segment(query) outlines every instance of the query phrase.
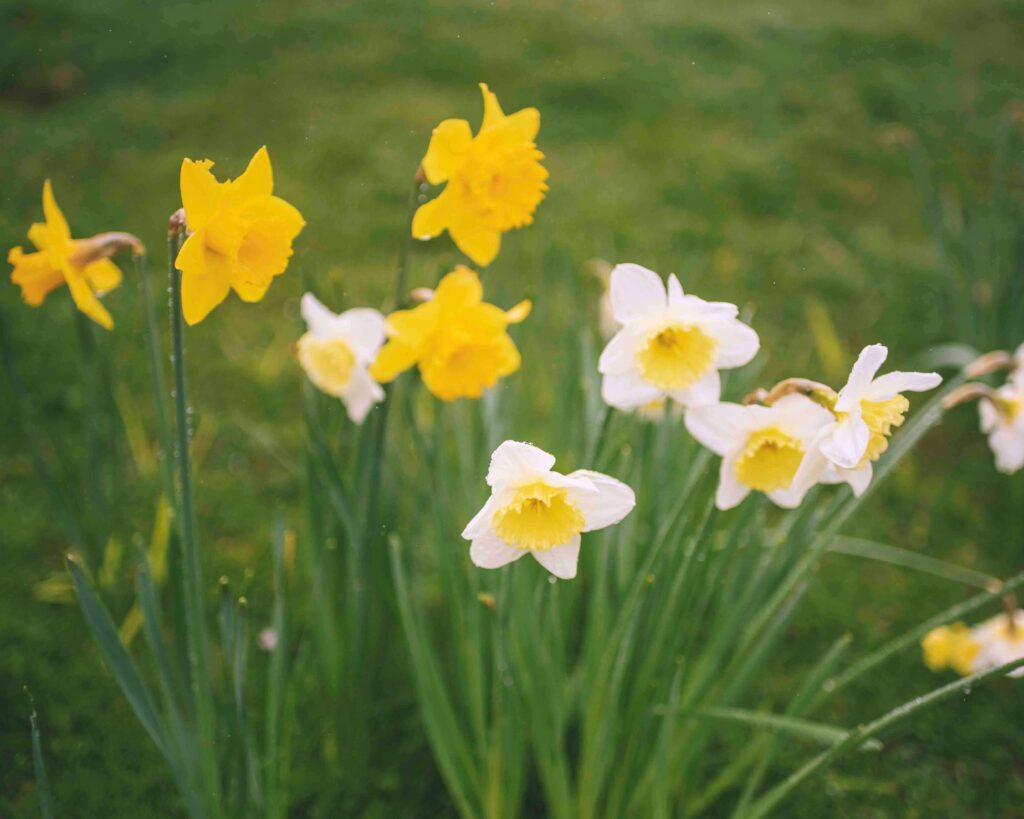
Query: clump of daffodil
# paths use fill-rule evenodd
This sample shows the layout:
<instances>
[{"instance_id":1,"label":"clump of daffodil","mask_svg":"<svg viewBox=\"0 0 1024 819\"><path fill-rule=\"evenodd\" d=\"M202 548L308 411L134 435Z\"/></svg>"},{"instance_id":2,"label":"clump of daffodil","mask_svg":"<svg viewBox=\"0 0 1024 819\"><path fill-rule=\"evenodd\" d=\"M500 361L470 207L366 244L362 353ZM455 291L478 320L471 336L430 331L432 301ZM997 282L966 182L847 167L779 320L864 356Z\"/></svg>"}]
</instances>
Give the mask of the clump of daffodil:
<instances>
[{"instance_id":1,"label":"clump of daffodil","mask_svg":"<svg viewBox=\"0 0 1024 819\"><path fill-rule=\"evenodd\" d=\"M818 475L801 467L822 431L834 419L829 411L803 394L789 394L769 406L719 403L690 408L684 417L687 428L697 441L723 458L716 498L717 508L724 510L737 506L752 490L763 492L777 505L787 508L798 507L806 493L817 481Z\"/></svg>"},{"instance_id":2,"label":"clump of daffodil","mask_svg":"<svg viewBox=\"0 0 1024 819\"><path fill-rule=\"evenodd\" d=\"M749 362L759 350L759 340L755 331L737 319L738 309L733 304L707 302L695 296L685 294L677 278L671 274L667 288L657 273L635 264L619 264L611 272L609 289L611 312L621 328L606 346L599 360L599 371L603 374L602 397L607 404L621 410L632 410L667 397L685 406L717 403L720 396L719 370L738 367Z\"/></svg>"},{"instance_id":3,"label":"clump of daffodil","mask_svg":"<svg viewBox=\"0 0 1024 819\"><path fill-rule=\"evenodd\" d=\"M73 240L69 226L55 199L50 180L45 180L43 190L43 209L45 222L32 224L27 235L38 251L25 253L19 245L9 250L8 261L14 268L11 275L12 282L20 286L24 302L33 307L40 306L48 294L61 285L67 284L74 303L81 312L106 329L113 329L113 319L98 298L119 286L122 280L122 272L108 257L122 247L130 246L136 253L142 253L142 245L135 237L124 233L107 233L83 240Z\"/></svg>"},{"instance_id":4,"label":"clump of daffodil","mask_svg":"<svg viewBox=\"0 0 1024 819\"><path fill-rule=\"evenodd\" d=\"M577 470L566 476L554 471L555 457L531 444L505 440L493 453L486 480L493 493L461 534L471 542L470 557L474 565L489 569L498 568L530 554L549 572L562 579L573 579L576 575L582 533L605 528L621 521L635 506L635 494L629 486L609 476L588 470Z\"/></svg>"},{"instance_id":5,"label":"clump of daffodil","mask_svg":"<svg viewBox=\"0 0 1024 819\"><path fill-rule=\"evenodd\" d=\"M311 292L302 297L301 308L308 330L296 343L297 358L310 380L319 390L342 400L353 423L361 424L372 407L384 398L384 391L367 371L385 338L385 319L379 311L369 308L354 308L337 315L323 305Z\"/></svg>"},{"instance_id":6,"label":"clump of daffodil","mask_svg":"<svg viewBox=\"0 0 1024 819\"><path fill-rule=\"evenodd\" d=\"M540 115L536 108L526 108L506 117L496 97L485 84L480 84L484 102L484 117L478 133L474 136L467 120L447 119L434 129L422 166L423 175L433 186L448 182L439 196L418 208L412 223L412 236L426 241L447 230L460 250L480 266L487 266L497 256L502 233L531 223L536 209L547 189L548 171L539 163L544 156L534 142L540 126Z\"/></svg>"},{"instance_id":7,"label":"clump of daffodil","mask_svg":"<svg viewBox=\"0 0 1024 819\"><path fill-rule=\"evenodd\" d=\"M444 277L426 302L411 309L396 311L387 317L387 341L370 369L370 373L378 382L387 383L412 366L417 364L425 386L438 398L448 401L463 397L478 398L501 378L518 371L521 361L519 353L507 330L508 325L522 321L530 312L531 304L527 299L507 311L483 301L483 290L478 274L460 265Z\"/></svg>"},{"instance_id":8,"label":"clump of daffodil","mask_svg":"<svg viewBox=\"0 0 1024 819\"><path fill-rule=\"evenodd\" d=\"M266 148L262 147L254 156L243 174L234 180L218 182L210 170L213 164L210 160L194 161L186 158L182 164L180 178L181 195L189 234L176 257L175 265L182 273L182 305L185 320L191 325L202 321L233 289L243 301L254 302L262 299L274 277L284 272L292 252L292 242L305 225L299 210L273 194L272 168Z\"/></svg>"},{"instance_id":9,"label":"clump of daffodil","mask_svg":"<svg viewBox=\"0 0 1024 819\"><path fill-rule=\"evenodd\" d=\"M1024 657L1024 611L1018 609L1013 611L999 614L970 629L962 623L941 626L927 633L921 642L925 664L934 672L948 667L964 676L989 670ZM1012 671L1008 676L1024 677L1024 668Z\"/></svg>"}]
</instances>

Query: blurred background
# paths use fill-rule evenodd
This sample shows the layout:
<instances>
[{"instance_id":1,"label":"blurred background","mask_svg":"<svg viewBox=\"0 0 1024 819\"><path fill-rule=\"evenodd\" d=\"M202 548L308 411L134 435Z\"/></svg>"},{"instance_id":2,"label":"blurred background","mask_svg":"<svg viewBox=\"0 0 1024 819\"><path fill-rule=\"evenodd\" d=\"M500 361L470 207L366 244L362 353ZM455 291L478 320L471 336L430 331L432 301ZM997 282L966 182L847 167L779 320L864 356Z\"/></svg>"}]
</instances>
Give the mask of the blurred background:
<instances>
[{"instance_id":1,"label":"blurred background","mask_svg":"<svg viewBox=\"0 0 1024 819\"><path fill-rule=\"evenodd\" d=\"M525 379L537 396L539 425L553 375L544 359L544 322L594 321L599 285L587 260L634 261L681 278L687 290L749 308L766 352L764 384L796 373L841 386L851 361L866 343L887 343L893 369L923 369L937 346L957 342L985 351L1024 342L1021 301L1024 272L1024 4L1018 0L840 3L805 0L717 3L522 0L146 3L113 0L5 1L0 8L0 234L4 248L24 243L28 224L41 218L41 182L49 177L76 236L123 229L141 236L160 275L167 216L179 206L178 171L182 157L211 158L219 178L234 177L262 143L271 151L277 192L300 207L307 221L290 268L258 306L242 305L234 296L189 334L189 379L195 414L199 504L209 574L251 589L255 622L266 615L271 507L297 508L301 490L301 375L290 348L301 332L297 299L310 287L334 308L383 304L390 292L410 185L434 124L447 117L481 120L480 81L488 82L508 112L538 106L551 189L531 228L509 234L486 280L490 300L506 306L528 296L541 308L523 341ZM26 685L38 704L53 791L66 816L179 816L178 798L162 763L102 665L63 577L64 538L38 481L6 377L0 392L0 817L36 817ZM916 720L878 754L858 754L805 789L785 810L790 816L1019 816L1024 799L1024 687L1007 679ZM971 407L956 410L872 500L848 530L1003 577L1024 564L1024 475L999 475ZM828 558L764 693L767 705L840 634L849 632L861 652L972 592L949 582L839 555ZM66 289L30 310L10 283L0 286L2 334L31 397L32 416L62 470L56 479L88 507L82 358ZM117 328L100 336L116 411L110 421L131 468L105 514L122 537L148 539L159 485L139 289L126 259L125 283L105 299ZM370 815L448 815L451 811L416 719L411 688L393 693L396 745L374 775ZM941 682L909 653L842 694L825 717L849 725ZM409 284L431 287L460 257L446 236L416 249ZM330 786L296 777L294 793Z\"/></svg>"}]
</instances>

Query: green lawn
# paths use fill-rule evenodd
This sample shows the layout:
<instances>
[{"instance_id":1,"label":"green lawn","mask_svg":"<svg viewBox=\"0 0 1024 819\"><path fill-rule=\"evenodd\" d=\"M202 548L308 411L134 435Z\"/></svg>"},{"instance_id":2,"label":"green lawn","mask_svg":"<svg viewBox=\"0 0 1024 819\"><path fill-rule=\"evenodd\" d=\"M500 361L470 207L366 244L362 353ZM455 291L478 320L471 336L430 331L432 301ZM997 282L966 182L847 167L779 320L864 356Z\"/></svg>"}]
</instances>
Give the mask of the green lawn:
<instances>
[{"instance_id":1,"label":"green lawn","mask_svg":"<svg viewBox=\"0 0 1024 819\"><path fill-rule=\"evenodd\" d=\"M301 488L301 377L289 350L298 333L297 300L309 282L336 307L382 303L389 293L409 188L433 126L445 117L481 118L477 81L487 81L508 111L537 105L551 188L533 227L507 236L486 285L503 306L529 295L539 306L532 333L579 318L578 305L543 276L544 260L567 259L586 298L597 295L583 264L595 256L679 273L687 290L748 306L767 352L765 380L795 374L841 382L842 374L807 315L829 316L846 366L866 342L887 342L894 368L913 369L930 346L951 341L1007 346L1024 340L1024 329L963 321L996 311L982 284L952 294L944 273L964 259L967 273L983 280L997 261L1021 277L1021 256L997 259L991 243L968 241L1001 192L1018 204L1022 193L1019 100L1024 99L1024 2L918 3L772 3L584 2L223 2L215 4L12 0L0 12L5 38L0 54L0 237L11 247L39 215L42 179L50 177L76 235L123 228L142 236L158 269L164 264L164 225L179 204L177 178L181 157L212 158L220 175L235 176L261 143L269 146L278 189L308 220L291 267L257 307L230 300L189 334L191 394L205 455L197 476L210 579L222 573L253 593L254 618L265 617L270 512L278 506L299 515ZM66 547L36 478L5 380L0 380L0 550L0 816L37 816L24 685L37 701L53 789L64 816L179 816L176 792L157 755L102 666L76 606L39 602L31 587L60 569ZM785 816L1018 816L1024 793L1024 694L1020 682L1003 681L912 722L876 754L860 754L803 788ZM849 530L1002 576L1020 569L1024 555L1024 476L997 475L971 409L962 409L929 438ZM968 589L838 555L828 559L763 692L768 705L844 631L860 653L970 593ZM7 284L0 288L0 318L30 389L36 417L83 505L86 481L81 357L66 292L29 311ZM371 816L451 814L416 718L413 690L398 658L393 675L405 683L383 707L401 730L368 784ZM101 339L128 408L153 430L139 293L127 262L125 285L106 299L118 328ZM941 682L908 654L844 693L825 717L850 726ZM149 470L111 505L112 529L148 537L159 478ZM416 249L410 284L430 285L460 257L446 237ZM543 337L525 343L522 378L536 378L541 403L557 369L542 363ZM935 223L965 240L941 249ZM331 786L296 775L296 794ZM796 745L783 761L796 765L808 751ZM316 755L315 743L298 740L296 754Z\"/></svg>"}]
</instances>

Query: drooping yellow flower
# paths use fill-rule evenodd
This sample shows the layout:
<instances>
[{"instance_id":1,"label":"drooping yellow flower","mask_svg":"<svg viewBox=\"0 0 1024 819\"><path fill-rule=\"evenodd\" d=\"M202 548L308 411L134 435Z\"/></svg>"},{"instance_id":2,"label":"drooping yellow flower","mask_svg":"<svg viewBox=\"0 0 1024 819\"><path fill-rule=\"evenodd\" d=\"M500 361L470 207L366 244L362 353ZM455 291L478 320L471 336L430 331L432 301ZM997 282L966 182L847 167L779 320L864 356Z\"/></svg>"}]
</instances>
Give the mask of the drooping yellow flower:
<instances>
[{"instance_id":1,"label":"drooping yellow flower","mask_svg":"<svg viewBox=\"0 0 1024 819\"><path fill-rule=\"evenodd\" d=\"M463 397L478 398L500 378L515 373L521 362L519 352L507 332L507 325L522 321L530 312L531 304L527 299L507 311L482 301L483 291L478 275L467 267L459 266L443 278L430 300L412 309L395 311L387 319L388 340L369 371L378 382L389 382L406 369L418 364L425 386L438 398L448 401Z\"/></svg>"},{"instance_id":2,"label":"drooping yellow flower","mask_svg":"<svg viewBox=\"0 0 1024 819\"><path fill-rule=\"evenodd\" d=\"M120 285L122 278L121 270L111 261L94 253L94 240L73 240L67 222L54 197L50 180L45 180L43 191L44 223L33 223L27 235L39 252L25 253L20 246L12 248L8 255L8 261L14 268L11 275L12 282L20 286L24 302L33 307L40 306L51 291L66 283L77 308L91 319L108 330L113 328L113 320L98 297Z\"/></svg>"},{"instance_id":3,"label":"drooping yellow flower","mask_svg":"<svg viewBox=\"0 0 1024 819\"><path fill-rule=\"evenodd\" d=\"M244 173L234 180L219 183L211 172L212 161L183 160L180 177L181 197L190 234L178 253L175 264L182 273L182 299L184 318L190 325L198 323L234 289L242 301L253 302L261 300L274 277L284 272L292 252L292 242L305 225L299 210L273 194L272 168L266 148L262 147L253 157Z\"/></svg>"},{"instance_id":4,"label":"drooping yellow flower","mask_svg":"<svg viewBox=\"0 0 1024 819\"><path fill-rule=\"evenodd\" d=\"M447 229L458 248L481 267L490 264L498 253L502 233L531 223L536 209L547 189L548 171L539 163L544 156L534 142L540 126L540 115L536 108L526 108L506 117L493 93L481 82L484 104L484 115L480 129L474 138L467 120L447 119L435 128L422 165L423 172L430 184L448 183L440 195L417 210L412 223L412 236L425 240L439 235Z\"/></svg>"},{"instance_id":5,"label":"drooping yellow flower","mask_svg":"<svg viewBox=\"0 0 1024 819\"><path fill-rule=\"evenodd\" d=\"M979 652L979 645L973 638L971 630L960 621L951 625L943 625L927 633L921 642L925 663L931 671L938 671L950 666L962 676L973 672L973 664Z\"/></svg>"}]
</instances>

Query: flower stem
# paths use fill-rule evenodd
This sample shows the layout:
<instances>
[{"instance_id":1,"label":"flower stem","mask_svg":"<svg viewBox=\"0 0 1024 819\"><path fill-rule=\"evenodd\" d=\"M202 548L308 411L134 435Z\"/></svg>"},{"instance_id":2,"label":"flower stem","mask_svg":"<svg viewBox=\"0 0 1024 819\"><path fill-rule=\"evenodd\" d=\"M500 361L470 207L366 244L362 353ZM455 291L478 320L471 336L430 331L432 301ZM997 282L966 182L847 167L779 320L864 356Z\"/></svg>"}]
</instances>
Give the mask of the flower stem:
<instances>
[{"instance_id":1,"label":"flower stem","mask_svg":"<svg viewBox=\"0 0 1024 819\"><path fill-rule=\"evenodd\" d=\"M169 235L169 265L176 432L176 448L179 492L177 521L183 553L183 589L191 689L196 715L201 775L208 807L212 815L219 816L219 786L215 748L212 688L209 673L209 652L202 592L203 586L198 547L198 537L189 449L190 439L186 385L181 280L174 263L179 244L179 234L175 231Z\"/></svg>"},{"instance_id":2,"label":"flower stem","mask_svg":"<svg viewBox=\"0 0 1024 819\"><path fill-rule=\"evenodd\" d=\"M152 298L146 254L133 255L145 314L147 347L149 352L153 391L156 409L160 449L160 468L164 494L173 510L176 505L176 495L174 487L174 469L171 430L166 404L166 385L155 306Z\"/></svg>"},{"instance_id":3,"label":"flower stem","mask_svg":"<svg viewBox=\"0 0 1024 819\"><path fill-rule=\"evenodd\" d=\"M106 523L108 519L104 482L103 457L103 447L101 437L103 411L99 404L100 399L98 390L100 375L97 358L97 347L90 319L77 309L72 309L76 319L76 328L83 361L83 387L85 391L85 418L88 473L89 513L87 517L92 537L90 562L94 567L99 566L107 540Z\"/></svg>"}]
</instances>

